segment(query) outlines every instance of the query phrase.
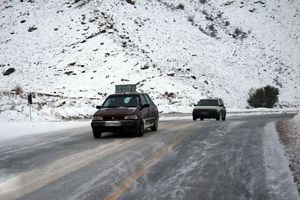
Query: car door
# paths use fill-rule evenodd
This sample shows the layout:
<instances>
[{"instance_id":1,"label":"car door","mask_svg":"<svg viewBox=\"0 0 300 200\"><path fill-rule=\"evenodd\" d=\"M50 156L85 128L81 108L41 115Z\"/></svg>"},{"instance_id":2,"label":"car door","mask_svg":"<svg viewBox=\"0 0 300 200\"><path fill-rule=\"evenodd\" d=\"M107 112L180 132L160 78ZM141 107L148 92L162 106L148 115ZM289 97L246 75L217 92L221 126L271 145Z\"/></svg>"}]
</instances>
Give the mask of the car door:
<instances>
[{"instance_id":1,"label":"car door","mask_svg":"<svg viewBox=\"0 0 300 200\"><path fill-rule=\"evenodd\" d=\"M149 95L146 94L144 95L148 104L150 105L149 110L149 122L152 126L154 124L156 119L158 119L158 112L157 108L149 96Z\"/></svg>"},{"instance_id":2,"label":"car door","mask_svg":"<svg viewBox=\"0 0 300 200\"><path fill-rule=\"evenodd\" d=\"M140 99L142 108L140 111L140 115L142 120L143 120L144 124L145 129L146 128L150 126L149 124L149 120L148 120L150 117L149 107L142 107L146 104L148 104L146 98L145 99L144 95L140 95Z\"/></svg>"}]
</instances>

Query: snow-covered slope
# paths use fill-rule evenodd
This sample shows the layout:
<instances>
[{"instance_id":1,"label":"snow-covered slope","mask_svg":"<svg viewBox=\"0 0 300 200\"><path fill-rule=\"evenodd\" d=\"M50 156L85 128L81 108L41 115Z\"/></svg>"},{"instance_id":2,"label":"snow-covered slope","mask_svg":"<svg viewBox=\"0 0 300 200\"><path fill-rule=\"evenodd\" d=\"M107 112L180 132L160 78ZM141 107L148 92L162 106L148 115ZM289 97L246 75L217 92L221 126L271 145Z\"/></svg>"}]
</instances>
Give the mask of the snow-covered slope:
<instances>
[{"instance_id":1,"label":"snow-covered slope","mask_svg":"<svg viewBox=\"0 0 300 200\"><path fill-rule=\"evenodd\" d=\"M26 106L26 101L2 93L13 90L19 84L25 92L34 92L43 94L58 95L59 101L65 101L64 105L59 105L59 109L65 109L77 103L72 100L64 100L70 98L87 99L84 104L87 108L97 103L91 103L90 97L101 103L107 94L113 93L115 84L126 83L138 83L138 90L148 92L163 112L173 111L186 112L191 110L193 104L203 97L222 97L229 107L245 108L249 88L265 86L269 84L280 88L280 104L300 106L300 12L300 2L295 0L285 1L281 0L267 1L240 1L192 0L188 1L168 0L153 0L137 1L134 5L124 0L112 0L108 1L90 0L61 1L57 0L24 0L18 1L2 0L0 6L0 93L0 111L12 109L12 107L6 106L7 102L14 101L15 105L23 102ZM9 67L16 68L15 72L7 76L2 75ZM47 97L43 96L39 105L47 105ZM52 109L57 109L57 103L51 103ZM24 112L25 107L19 111Z\"/></svg>"}]
</instances>

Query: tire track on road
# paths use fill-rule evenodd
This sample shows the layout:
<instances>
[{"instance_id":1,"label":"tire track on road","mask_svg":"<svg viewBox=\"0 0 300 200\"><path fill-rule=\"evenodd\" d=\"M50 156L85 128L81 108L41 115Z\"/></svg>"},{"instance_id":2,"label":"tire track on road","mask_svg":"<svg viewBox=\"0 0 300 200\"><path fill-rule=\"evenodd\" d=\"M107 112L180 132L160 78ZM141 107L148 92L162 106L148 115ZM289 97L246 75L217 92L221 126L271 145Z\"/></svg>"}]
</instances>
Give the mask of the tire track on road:
<instances>
[{"instance_id":1,"label":"tire track on road","mask_svg":"<svg viewBox=\"0 0 300 200\"><path fill-rule=\"evenodd\" d=\"M82 152L71 155L53 162L53 163L46 167L42 169L36 169L16 176L0 183L0 199L5 200L15 199L19 198L36 190L48 184L53 181L79 169L88 165L96 160L98 160L108 155L124 149L143 140L140 138L136 138L123 141L116 141L101 146L95 149Z\"/></svg>"},{"instance_id":2,"label":"tire track on road","mask_svg":"<svg viewBox=\"0 0 300 200\"><path fill-rule=\"evenodd\" d=\"M165 156L170 152L171 152L173 148L181 142L190 135L194 133L192 132L189 133L181 134L177 137L176 137L167 143L166 146L154 153L152 157L141 167L137 169L134 173L125 180L115 189L107 196L106 195L105 200L116 200L118 199L135 184L138 180L140 178L143 176L155 165ZM191 126L191 124L188 125Z\"/></svg>"}]
</instances>

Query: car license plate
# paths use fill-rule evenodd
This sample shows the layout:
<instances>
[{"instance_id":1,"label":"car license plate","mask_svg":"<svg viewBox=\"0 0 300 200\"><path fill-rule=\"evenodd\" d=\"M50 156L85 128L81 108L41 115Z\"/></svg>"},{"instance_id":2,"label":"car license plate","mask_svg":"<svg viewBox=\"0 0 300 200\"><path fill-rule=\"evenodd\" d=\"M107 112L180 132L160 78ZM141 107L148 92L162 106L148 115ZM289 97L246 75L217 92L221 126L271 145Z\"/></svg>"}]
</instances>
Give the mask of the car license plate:
<instances>
[{"instance_id":1,"label":"car license plate","mask_svg":"<svg viewBox=\"0 0 300 200\"><path fill-rule=\"evenodd\" d=\"M121 126L121 123L118 121L106 121L105 124L105 126L115 127L116 126Z\"/></svg>"}]
</instances>

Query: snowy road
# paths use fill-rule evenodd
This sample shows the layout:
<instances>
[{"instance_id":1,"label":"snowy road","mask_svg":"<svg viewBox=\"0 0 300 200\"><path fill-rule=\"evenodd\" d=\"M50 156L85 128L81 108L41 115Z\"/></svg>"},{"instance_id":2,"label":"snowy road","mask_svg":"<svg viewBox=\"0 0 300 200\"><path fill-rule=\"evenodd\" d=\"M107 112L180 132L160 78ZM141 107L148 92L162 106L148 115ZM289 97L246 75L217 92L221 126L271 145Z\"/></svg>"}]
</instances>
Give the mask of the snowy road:
<instances>
[{"instance_id":1,"label":"snowy road","mask_svg":"<svg viewBox=\"0 0 300 200\"><path fill-rule=\"evenodd\" d=\"M92 136L90 127L81 127L73 130L15 138L0 141L0 199L108 199L240 199L299 199L284 157L274 129L275 122L280 119L293 117L291 115L278 115L276 116L236 117L220 123L214 120L198 121L187 120L165 121L161 122L158 132L154 133L149 131L141 138L130 137L119 134L104 134L104 138L95 140Z\"/></svg>"}]
</instances>

